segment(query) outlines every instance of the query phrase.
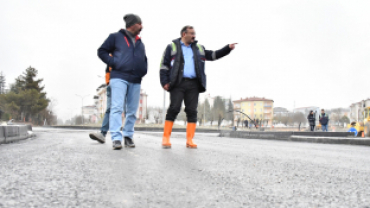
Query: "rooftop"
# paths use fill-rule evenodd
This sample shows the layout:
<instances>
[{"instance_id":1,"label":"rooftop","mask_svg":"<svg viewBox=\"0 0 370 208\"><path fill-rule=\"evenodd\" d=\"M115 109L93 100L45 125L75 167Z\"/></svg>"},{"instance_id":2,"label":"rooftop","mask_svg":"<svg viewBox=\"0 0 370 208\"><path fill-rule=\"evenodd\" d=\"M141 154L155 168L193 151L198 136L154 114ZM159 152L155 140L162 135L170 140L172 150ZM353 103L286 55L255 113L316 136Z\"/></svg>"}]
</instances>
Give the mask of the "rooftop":
<instances>
[{"instance_id":1,"label":"rooftop","mask_svg":"<svg viewBox=\"0 0 370 208\"><path fill-rule=\"evenodd\" d=\"M236 102L249 101L270 101L275 102L271 99L268 99L264 97L260 98L261 97L247 97L243 99L242 97L240 100L235 100L232 102Z\"/></svg>"}]
</instances>

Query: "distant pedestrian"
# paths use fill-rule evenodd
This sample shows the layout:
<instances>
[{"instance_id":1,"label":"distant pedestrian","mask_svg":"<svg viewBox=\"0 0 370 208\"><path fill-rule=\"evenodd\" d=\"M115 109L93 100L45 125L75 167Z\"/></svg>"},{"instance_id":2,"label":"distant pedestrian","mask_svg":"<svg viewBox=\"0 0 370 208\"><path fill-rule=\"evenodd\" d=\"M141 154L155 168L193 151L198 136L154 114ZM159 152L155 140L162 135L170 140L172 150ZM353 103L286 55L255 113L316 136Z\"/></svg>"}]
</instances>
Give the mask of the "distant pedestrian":
<instances>
[{"instance_id":1,"label":"distant pedestrian","mask_svg":"<svg viewBox=\"0 0 370 208\"><path fill-rule=\"evenodd\" d=\"M194 28L191 26L184 26L180 32L181 37L174 40L166 46L160 66L160 82L163 88L170 93L170 105L167 111L162 144L162 148L171 148L170 137L172 130L173 124L181 108L182 102L185 104L185 110L187 117L187 122L186 139L187 137L186 147L191 148L197 148L197 145L193 143L193 138L195 133L197 120L197 110L199 93L206 92L206 86L205 61L213 61L221 58L229 54L235 47L235 43L226 45L221 49L216 51L206 50L204 46L200 44L195 40L196 34Z\"/></svg>"},{"instance_id":2,"label":"distant pedestrian","mask_svg":"<svg viewBox=\"0 0 370 208\"><path fill-rule=\"evenodd\" d=\"M353 132L355 137L357 136L358 132L356 128L356 122L352 122L351 124L351 128L347 131L349 132Z\"/></svg>"},{"instance_id":3,"label":"distant pedestrian","mask_svg":"<svg viewBox=\"0 0 370 208\"><path fill-rule=\"evenodd\" d=\"M329 117L325 112L323 108L321 111L321 114L319 116L319 121L322 127L322 131L326 131L327 133L328 129Z\"/></svg>"},{"instance_id":4,"label":"distant pedestrian","mask_svg":"<svg viewBox=\"0 0 370 208\"><path fill-rule=\"evenodd\" d=\"M109 118L109 130L111 134L113 145L113 149L122 149L122 137L124 137L126 147L136 147L133 141L134 125L136 121L136 112L138 108L140 97L141 81L147 72L147 59L144 46L139 35L142 29L142 22L139 16L132 14L126 14L123 19L126 23L126 30L122 29L115 33L110 34L98 50L98 57L111 68L110 77L111 99L111 106ZM122 133L120 129L122 125L122 115L124 106L126 110L125 115L125 122ZM112 58L109 54L113 54Z\"/></svg>"},{"instance_id":5,"label":"distant pedestrian","mask_svg":"<svg viewBox=\"0 0 370 208\"><path fill-rule=\"evenodd\" d=\"M108 131L109 129L109 118L111 103L111 89L109 85L110 75L110 73L111 67L106 66L106 73L105 77L106 85L107 85L106 90L107 100L106 109L103 120L101 130L100 128L100 133L90 133L89 136L92 139L97 141L101 143L105 143L105 139Z\"/></svg>"},{"instance_id":6,"label":"distant pedestrian","mask_svg":"<svg viewBox=\"0 0 370 208\"><path fill-rule=\"evenodd\" d=\"M311 110L307 118L309 122L311 132L312 131L314 131L315 127L316 120L314 112Z\"/></svg>"}]
</instances>

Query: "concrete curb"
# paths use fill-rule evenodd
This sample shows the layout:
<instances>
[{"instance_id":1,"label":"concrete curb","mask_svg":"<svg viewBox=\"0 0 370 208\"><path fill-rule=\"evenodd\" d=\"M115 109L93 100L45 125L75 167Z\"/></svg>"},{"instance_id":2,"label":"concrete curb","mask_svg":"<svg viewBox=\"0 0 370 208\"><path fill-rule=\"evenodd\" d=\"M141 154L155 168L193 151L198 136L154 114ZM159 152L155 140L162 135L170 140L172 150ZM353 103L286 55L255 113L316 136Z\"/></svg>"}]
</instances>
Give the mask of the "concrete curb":
<instances>
[{"instance_id":1,"label":"concrete curb","mask_svg":"<svg viewBox=\"0 0 370 208\"><path fill-rule=\"evenodd\" d=\"M370 146L370 138L364 138L354 137L353 133L347 132L244 132L226 131L222 131L219 136L222 137L253 139L281 140L282 141L292 141L313 143L336 144L360 145Z\"/></svg>"},{"instance_id":2,"label":"concrete curb","mask_svg":"<svg viewBox=\"0 0 370 208\"><path fill-rule=\"evenodd\" d=\"M291 136L289 140L290 141L295 141L304 142L315 143L334 144L338 144L357 145L361 145L370 146L370 138L363 138L355 137L351 138L331 137L317 137Z\"/></svg>"},{"instance_id":3,"label":"concrete curb","mask_svg":"<svg viewBox=\"0 0 370 208\"><path fill-rule=\"evenodd\" d=\"M13 142L29 138L32 136L29 133L29 126L23 125L9 125L7 126L0 126L0 144L10 143Z\"/></svg>"}]
</instances>

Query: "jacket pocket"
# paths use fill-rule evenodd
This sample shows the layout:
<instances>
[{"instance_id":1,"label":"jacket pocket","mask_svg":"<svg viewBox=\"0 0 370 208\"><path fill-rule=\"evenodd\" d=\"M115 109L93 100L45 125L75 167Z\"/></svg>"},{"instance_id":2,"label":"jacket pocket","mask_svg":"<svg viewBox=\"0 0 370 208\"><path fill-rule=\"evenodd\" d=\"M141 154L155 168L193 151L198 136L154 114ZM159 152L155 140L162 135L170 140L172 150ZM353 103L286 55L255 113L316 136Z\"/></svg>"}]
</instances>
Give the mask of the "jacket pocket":
<instances>
[{"instance_id":1,"label":"jacket pocket","mask_svg":"<svg viewBox=\"0 0 370 208\"><path fill-rule=\"evenodd\" d=\"M116 70L123 72L129 72L133 69L132 58L129 54L125 53L123 53L119 59L115 59L115 66Z\"/></svg>"}]
</instances>

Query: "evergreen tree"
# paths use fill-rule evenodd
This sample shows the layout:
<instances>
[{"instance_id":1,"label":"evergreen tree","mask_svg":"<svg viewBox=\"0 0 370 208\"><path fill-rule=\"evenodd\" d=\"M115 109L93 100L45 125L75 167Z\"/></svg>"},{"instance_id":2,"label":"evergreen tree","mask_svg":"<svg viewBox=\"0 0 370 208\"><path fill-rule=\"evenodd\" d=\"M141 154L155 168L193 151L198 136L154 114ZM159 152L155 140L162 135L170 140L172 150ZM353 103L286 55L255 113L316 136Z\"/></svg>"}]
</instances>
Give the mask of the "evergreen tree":
<instances>
[{"instance_id":1,"label":"evergreen tree","mask_svg":"<svg viewBox=\"0 0 370 208\"><path fill-rule=\"evenodd\" d=\"M42 83L43 79L35 79L38 73L38 69L37 71L36 69L31 67L27 68L25 72L24 72L22 77L24 82L24 89L26 90L30 89L34 89L41 93L44 89L44 86L41 86L41 81Z\"/></svg>"},{"instance_id":2,"label":"evergreen tree","mask_svg":"<svg viewBox=\"0 0 370 208\"><path fill-rule=\"evenodd\" d=\"M217 96L214 101L214 104L212 110L213 120L217 120L218 122L218 126L220 126L222 121L225 117L225 104L223 99L219 96Z\"/></svg>"},{"instance_id":3,"label":"evergreen tree","mask_svg":"<svg viewBox=\"0 0 370 208\"><path fill-rule=\"evenodd\" d=\"M205 111L205 117L206 121L210 121L212 116L210 104L207 98L204 103L205 107L204 105Z\"/></svg>"},{"instance_id":4,"label":"evergreen tree","mask_svg":"<svg viewBox=\"0 0 370 208\"><path fill-rule=\"evenodd\" d=\"M198 103L197 112L197 119L199 123L199 125L202 125L203 124L204 116L204 103L200 104L201 103Z\"/></svg>"},{"instance_id":5,"label":"evergreen tree","mask_svg":"<svg viewBox=\"0 0 370 208\"><path fill-rule=\"evenodd\" d=\"M46 94L47 93L43 92L45 86L41 86L42 79L36 79L38 71L30 66L31 67L27 68L23 74L15 79L15 83L11 85L11 90L9 94L0 95L0 107L5 108L6 112L11 114L14 119L29 121L33 121L38 124L41 124L46 117L45 113L41 113L48 107L49 100L46 98Z\"/></svg>"},{"instance_id":6,"label":"evergreen tree","mask_svg":"<svg viewBox=\"0 0 370 208\"><path fill-rule=\"evenodd\" d=\"M232 122L232 126L234 126L234 108L233 104L231 100L231 97L228 104L228 109L225 117L226 117L227 120L231 120Z\"/></svg>"}]
</instances>

